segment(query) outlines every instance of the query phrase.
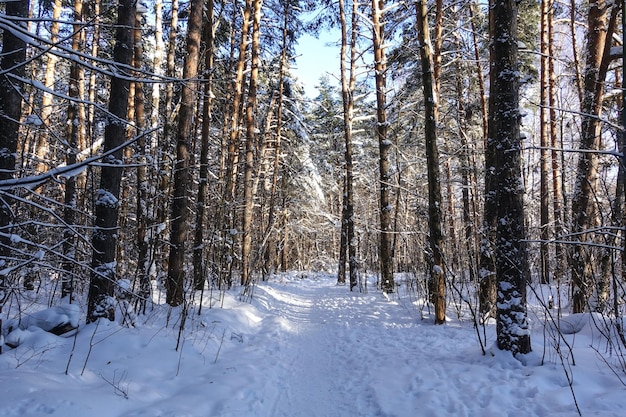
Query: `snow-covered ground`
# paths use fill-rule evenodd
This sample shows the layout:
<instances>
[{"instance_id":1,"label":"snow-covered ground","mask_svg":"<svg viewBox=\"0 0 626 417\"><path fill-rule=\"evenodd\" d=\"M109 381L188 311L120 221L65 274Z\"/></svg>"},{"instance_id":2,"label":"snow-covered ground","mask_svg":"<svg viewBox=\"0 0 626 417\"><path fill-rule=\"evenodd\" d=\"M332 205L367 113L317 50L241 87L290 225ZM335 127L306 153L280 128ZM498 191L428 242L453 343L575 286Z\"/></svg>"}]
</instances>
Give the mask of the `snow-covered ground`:
<instances>
[{"instance_id":1,"label":"snow-covered ground","mask_svg":"<svg viewBox=\"0 0 626 417\"><path fill-rule=\"evenodd\" d=\"M494 324L487 325L487 355L482 354L472 322L452 317L445 326L435 326L402 289L387 299L370 284L368 293L350 293L346 287L336 285L334 276L322 274L278 276L255 287L251 302L240 302L235 289L220 300L206 296L200 316L195 306L190 312L179 340L180 311L161 306L136 320L134 328L106 321L81 327L75 337L62 338L40 330L41 317L31 321L39 326L20 332L21 345L0 355L0 416L126 417L245 416L255 417L342 416L478 416L578 416L574 398L584 416L626 416L626 376L615 351L610 352L595 326L588 324L564 339L573 346L573 354L561 343L565 366L554 348L554 339L537 318L532 333L533 353L525 358L526 365L493 347Z\"/></svg>"}]
</instances>

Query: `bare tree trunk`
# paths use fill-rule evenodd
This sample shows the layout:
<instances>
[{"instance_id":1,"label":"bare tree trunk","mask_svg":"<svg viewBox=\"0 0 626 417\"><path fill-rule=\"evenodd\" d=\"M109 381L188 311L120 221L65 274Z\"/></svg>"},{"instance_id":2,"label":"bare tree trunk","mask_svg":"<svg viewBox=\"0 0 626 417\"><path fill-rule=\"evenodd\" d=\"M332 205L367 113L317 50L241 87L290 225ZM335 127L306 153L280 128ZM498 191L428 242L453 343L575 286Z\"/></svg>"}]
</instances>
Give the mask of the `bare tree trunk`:
<instances>
[{"instance_id":1,"label":"bare tree trunk","mask_svg":"<svg viewBox=\"0 0 626 417\"><path fill-rule=\"evenodd\" d=\"M206 26L204 30L205 36L205 64L204 89L201 140L199 182L196 206L196 224L193 255L194 273L194 288L202 291L206 279L205 238L206 214L206 206L208 202L209 147L212 112L212 89L214 54L214 39L216 26L214 22L214 0L207 0Z\"/></svg>"},{"instance_id":2,"label":"bare tree trunk","mask_svg":"<svg viewBox=\"0 0 626 417\"><path fill-rule=\"evenodd\" d=\"M137 170L136 208L137 226L136 238L137 246L137 270L136 279L139 284L139 310L144 312L150 295L149 258L149 245L147 231L149 220L149 198L150 186L147 169L147 159L146 154L147 150L146 137L143 135L146 123L145 107L144 82L135 82L135 91L134 100L136 133L139 137L136 147L136 152L138 165ZM142 29L144 22L144 18L142 14L137 13L133 32L134 38L134 54L133 63L135 68L141 70L143 62L143 44ZM141 78L141 74L137 74L137 78Z\"/></svg>"},{"instance_id":3,"label":"bare tree trunk","mask_svg":"<svg viewBox=\"0 0 626 417\"><path fill-rule=\"evenodd\" d=\"M166 302L173 307L184 303L185 264L185 245L188 233L188 224L190 173L190 151L193 138L193 123L197 91L196 79L198 70L202 32L203 6L204 0L192 0L190 7L190 13L187 26L187 34L186 41L187 47L183 71L184 84L182 90L176 138L177 147L173 189L173 197L170 220L171 227L170 238L170 250L166 291Z\"/></svg>"},{"instance_id":4,"label":"bare tree trunk","mask_svg":"<svg viewBox=\"0 0 626 417\"><path fill-rule=\"evenodd\" d=\"M573 219L571 232L579 242L587 241L588 229L597 224L597 208L593 198L597 187L598 173L598 154L593 152L601 148L601 129L600 116L602 109L602 98L610 52L611 39L616 23L617 14L614 6L610 22L607 22L608 6L604 0L599 0L590 4L589 8L586 53L587 58L585 70L583 99L581 108L582 120L580 147L582 151L579 158L572 202ZM590 296L593 290L593 278L592 274L593 252L591 248L587 248L580 244L573 244L571 258L572 284L572 310L576 313L585 311Z\"/></svg>"},{"instance_id":5,"label":"bare tree trunk","mask_svg":"<svg viewBox=\"0 0 626 417\"><path fill-rule=\"evenodd\" d=\"M478 39L478 33L475 18L475 8L478 2L471 1L468 5L468 10L470 19L472 36L472 43L474 51L474 56L476 68L476 75L478 80L480 95L482 122L484 143L486 143L488 132L488 113L486 93L483 71L482 71L480 55L480 47Z\"/></svg>"},{"instance_id":6,"label":"bare tree trunk","mask_svg":"<svg viewBox=\"0 0 626 417\"><path fill-rule=\"evenodd\" d=\"M554 11L551 6L549 10L547 26L548 26L548 82L550 114L549 131L551 151L552 191L553 196L552 198L554 225L554 234L559 238L564 234L564 220L562 180L561 168L559 161L560 154L557 150L558 146L557 125L557 115L556 111L557 101L557 93L556 78L554 70L555 53L554 48L554 34L553 21ZM553 274L555 280L559 282L564 274L565 252L561 243L555 243L555 258Z\"/></svg>"},{"instance_id":7,"label":"bare tree trunk","mask_svg":"<svg viewBox=\"0 0 626 417\"><path fill-rule=\"evenodd\" d=\"M68 96L74 100L70 101L67 110L67 140L69 147L66 159L67 166L76 163L80 145L80 128L79 111L80 87L82 67L79 62L72 62L70 70ZM68 227L64 233L64 240L63 251L66 258L63 265L62 287L61 291L62 297L68 297L71 303L74 289L74 261L76 253L76 234L73 227ZM65 190L64 222L70 226L76 224L77 202L77 180L74 175L66 179ZM79 52L82 47L84 35L82 30L83 12L83 0L74 0L74 18L72 44L72 49Z\"/></svg>"},{"instance_id":8,"label":"bare tree trunk","mask_svg":"<svg viewBox=\"0 0 626 417\"><path fill-rule=\"evenodd\" d=\"M49 91L43 91L40 116L45 129L40 131L37 141L36 148L36 160L37 166L36 170L40 173L46 171L48 168L46 161L48 160L49 144L48 130L51 123L51 116L53 113L53 94ZM49 53L47 59L44 80L44 87L53 91L56 77L56 64L58 59L54 53ZM54 0L52 19L50 26L50 41L53 45L58 41L59 25L58 21L61 15L62 4L62 0Z\"/></svg>"},{"instance_id":9,"label":"bare tree trunk","mask_svg":"<svg viewBox=\"0 0 626 417\"><path fill-rule=\"evenodd\" d=\"M93 30L92 35L91 50L90 52L93 57L97 56L99 50L100 34L100 0L93 0L92 4L93 12ZM95 103L96 99L96 90L97 72L91 69L89 80L88 95L90 103ZM94 131L93 131L95 120L95 105L90 104L88 109L87 120L87 136L93 137Z\"/></svg>"},{"instance_id":10,"label":"bare tree trunk","mask_svg":"<svg viewBox=\"0 0 626 417\"><path fill-rule=\"evenodd\" d=\"M347 260L349 267L350 291L358 284L358 266L356 256L356 241L354 219L354 189L353 166L352 136L354 105L353 93L355 81L357 19L357 7L356 2L352 0L351 34L349 42L348 37L348 31L344 1L339 1L342 40L340 57L341 89L343 108L343 124L345 147L344 161L345 165L344 189L342 209L342 227L340 247L340 257L338 277L338 283L345 283L346 265ZM348 45L350 49L349 68L346 68L346 60Z\"/></svg>"},{"instance_id":11,"label":"bare tree trunk","mask_svg":"<svg viewBox=\"0 0 626 417\"><path fill-rule=\"evenodd\" d=\"M19 123L22 113L22 98L19 83L10 76L14 75L23 77L25 72L24 67L26 56L26 44L21 36L17 36L8 30L4 30L2 41L2 51L0 58L0 180L10 179L14 177L18 144ZM10 198L3 192L0 196L0 267L6 267L11 250L10 232L13 216ZM5 12L7 18L24 18L28 16L30 6L28 0L21 0L6 3ZM0 274L0 330L2 326L2 310L9 293L9 283L5 274ZM0 344L0 354L3 348Z\"/></svg>"},{"instance_id":12,"label":"bare tree trunk","mask_svg":"<svg viewBox=\"0 0 626 417\"><path fill-rule=\"evenodd\" d=\"M112 299L114 292L116 277L115 259L117 244L117 232L120 188L122 171L121 167L115 167L122 162L122 149L112 154L108 165L102 166L101 173L100 186L96 194L94 229L92 240L93 253L92 258L92 272L90 281L88 299L87 322L93 322L100 318L114 319L115 307ZM112 77L110 90L109 107L110 116L105 129L105 152L118 147L124 142L126 125L123 121L127 117L129 82L126 77ZM133 43L132 30L135 19L135 0L120 0L117 12L118 19L113 57L115 62L121 64L119 71L124 72L123 66L128 66L132 63Z\"/></svg>"},{"instance_id":13,"label":"bare tree trunk","mask_svg":"<svg viewBox=\"0 0 626 417\"><path fill-rule=\"evenodd\" d=\"M420 48L425 111L425 135L429 197L429 244L431 253L430 266L430 276L432 293L431 299L435 307L435 324L445 324L445 268L442 251L443 247L443 234L441 226L441 200L439 160L437 141L438 101L435 85L433 70L434 60L429 31L427 0L420 0L416 5L418 37Z\"/></svg>"},{"instance_id":14,"label":"bare tree trunk","mask_svg":"<svg viewBox=\"0 0 626 417\"><path fill-rule=\"evenodd\" d=\"M377 110L377 121L376 134L379 144L379 172L380 200L379 204L380 210L380 235L379 258L381 273L381 282L382 290L389 293L394 291L393 263L394 257L392 221L391 215L392 211L392 202L390 196L392 175L389 158L390 149L392 144L388 137L388 124L386 114L386 74L387 66L384 39L384 24L383 11L385 7L384 0L372 0L373 45Z\"/></svg>"},{"instance_id":15,"label":"bare tree trunk","mask_svg":"<svg viewBox=\"0 0 626 417\"><path fill-rule=\"evenodd\" d=\"M494 0L490 7L493 14L491 69L489 132L489 140L495 143L494 175L497 180L496 192L498 221L496 231L496 265L498 289L497 304L497 343L499 349L511 351L513 355L531 352L530 332L527 319L526 306L526 290L528 270L525 240L523 192L524 188L521 179L521 141L520 132L518 50L517 27L517 0Z\"/></svg>"},{"instance_id":16,"label":"bare tree trunk","mask_svg":"<svg viewBox=\"0 0 626 417\"><path fill-rule=\"evenodd\" d=\"M541 0L541 21L540 54L540 125L540 282L543 284L548 284L550 280L550 265L548 239L550 238L549 220L549 164L550 164L548 147L550 146L549 129L550 115L548 107L549 69L549 36L548 17L551 7L552 0Z\"/></svg>"},{"instance_id":17,"label":"bare tree trunk","mask_svg":"<svg viewBox=\"0 0 626 417\"><path fill-rule=\"evenodd\" d=\"M243 235L242 248L242 264L241 285L248 286L251 284L251 262L252 226L255 191L253 185L253 176L255 164L254 158L256 143L256 119L255 115L257 106L257 91L259 68L260 32L261 8L262 0L253 0L253 20L251 54L251 67L248 94L248 101L246 107L246 134L244 182L244 210L242 222L242 231Z\"/></svg>"},{"instance_id":18,"label":"bare tree trunk","mask_svg":"<svg viewBox=\"0 0 626 417\"><path fill-rule=\"evenodd\" d=\"M279 79L278 102L276 110L276 134L275 138L270 198L267 230L265 234L269 240L265 247L264 258L264 273L269 272L272 261L272 252L274 245L271 243L277 239L271 234L277 221L278 201L278 180L280 176L281 165L282 139L283 120L285 100L285 76L289 63L288 53L290 45L289 34L289 23L293 9L288 2L285 7L282 31L282 44L279 73Z\"/></svg>"},{"instance_id":19,"label":"bare tree trunk","mask_svg":"<svg viewBox=\"0 0 626 417\"><path fill-rule=\"evenodd\" d=\"M232 284L232 271L234 255L234 249L235 213L236 209L235 204L238 166L239 162L240 131L243 97L244 71L247 63L246 56L252 11L252 0L246 0L243 16L237 63L231 89L232 99L232 106L230 114L230 126L227 150L224 195L224 201L219 221L222 222L220 226L222 246L218 249L220 253L220 283L225 282L229 288Z\"/></svg>"},{"instance_id":20,"label":"bare tree trunk","mask_svg":"<svg viewBox=\"0 0 626 417\"><path fill-rule=\"evenodd\" d=\"M490 136L488 130L484 130L485 166L485 197L483 211L483 221L481 233L479 265L479 308L482 318L494 316L496 309L496 286L495 239L497 219L497 201L496 196L497 180L492 169L495 163L495 143ZM486 120L488 114L492 114L494 110L489 101L489 112L485 111L487 106L483 103L483 116ZM490 8L490 32L494 31L493 26L492 8ZM477 64L479 59L477 41L475 38L474 43ZM478 74L483 73L478 65ZM493 78L493 72L490 72L490 77ZM483 97L486 96L483 89ZM469 11L472 12L472 6Z\"/></svg>"},{"instance_id":21,"label":"bare tree trunk","mask_svg":"<svg viewBox=\"0 0 626 417\"><path fill-rule=\"evenodd\" d=\"M583 99L584 81L580 69L581 68L577 42L577 38L576 34L577 30L576 11L577 7L577 0L570 0L570 31L571 37L572 53L574 72L579 101L582 107Z\"/></svg>"},{"instance_id":22,"label":"bare tree trunk","mask_svg":"<svg viewBox=\"0 0 626 417\"><path fill-rule=\"evenodd\" d=\"M156 210L156 222L161 233L156 232L154 253L155 261L158 265L157 279L168 280L165 276L169 268L169 256L168 236L170 232L170 224L168 220L171 208L170 198L172 186L172 172L173 166L172 155L174 151L173 145L174 127L177 112L175 106L174 84L170 82L165 85L163 128L162 133L159 137L159 144L156 151L157 155L156 159L157 163L159 197ZM169 24L169 32L166 56L166 77L175 78L179 77L176 61L177 39L179 30L178 23L178 14L179 4L178 0L172 0L171 4Z\"/></svg>"}]
</instances>

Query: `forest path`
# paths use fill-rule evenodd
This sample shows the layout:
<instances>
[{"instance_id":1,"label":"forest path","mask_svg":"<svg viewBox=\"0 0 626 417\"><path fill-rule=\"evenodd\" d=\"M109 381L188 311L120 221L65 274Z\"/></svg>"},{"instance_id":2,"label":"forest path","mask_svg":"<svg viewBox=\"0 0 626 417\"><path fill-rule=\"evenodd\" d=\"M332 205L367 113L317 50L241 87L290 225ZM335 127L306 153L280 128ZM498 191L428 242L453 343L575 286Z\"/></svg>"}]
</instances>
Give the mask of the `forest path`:
<instances>
[{"instance_id":1,"label":"forest path","mask_svg":"<svg viewBox=\"0 0 626 417\"><path fill-rule=\"evenodd\" d=\"M509 399L512 390L519 390L515 395L520 399L510 411L533 416L533 408L538 407L541 416L541 403L529 406L528 400L533 400L537 391L522 373L518 375L510 369L487 370L477 342L467 327L451 326L434 326L430 320L421 321L413 307L404 305L393 295L388 300L375 290L368 293L350 293L345 286L337 286L331 279L307 280L302 286L295 281L262 283L256 290L255 303L270 314L264 321L276 330L259 332L259 336L268 339L255 341L263 344L267 356L262 360L267 366L263 374L263 388L256 394L262 398L254 411L255 416L302 417L375 416L387 417L396 416L483 415L500 394ZM508 384L497 386L498 379L506 379Z\"/></svg>"}]
</instances>

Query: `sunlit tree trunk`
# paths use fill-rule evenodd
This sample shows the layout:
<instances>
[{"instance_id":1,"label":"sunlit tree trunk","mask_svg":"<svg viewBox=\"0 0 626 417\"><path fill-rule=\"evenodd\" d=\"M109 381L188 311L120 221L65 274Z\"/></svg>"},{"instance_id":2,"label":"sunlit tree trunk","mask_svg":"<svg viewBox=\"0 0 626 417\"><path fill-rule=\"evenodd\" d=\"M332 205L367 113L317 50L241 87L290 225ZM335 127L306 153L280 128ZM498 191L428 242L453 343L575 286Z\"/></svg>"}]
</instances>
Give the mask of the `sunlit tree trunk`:
<instances>
[{"instance_id":1,"label":"sunlit tree trunk","mask_svg":"<svg viewBox=\"0 0 626 417\"><path fill-rule=\"evenodd\" d=\"M482 98L481 102L483 118L483 125L485 160L484 159L485 169L484 178L485 195L483 211L483 220L480 235L479 277L479 308L482 318L486 318L495 314L496 304L496 275L495 254L494 250L497 213L496 186L496 179L493 171L495 152L495 146L494 141L490 140L487 125L487 117L493 110L490 106L488 110L483 80L481 87ZM482 81L482 70L479 64L480 60L477 39L474 35L474 47L479 81ZM476 26L473 22L474 8L472 4L469 9L472 20L473 33L476 33ZM493 18L490 7L489 24L491 33L493 30Z\"/></svg>"},{"instance_id":2,"label":"sunlit tree trunk","mask_svg":"<svg viewBox=\"0 0 626 417\"><path fill-rule=\"evenodd\" d=\"M393 240L391 188L392 175L389 157L390 150L392 143L388 137L388 125L386 113L386 77L387 65L384 40L384 24L383 11L385 7L384 0L372 0L373 45L376 93L377 117L376 135L379 145L379 176L380 198L379 204L380 210L380 234L379 257L381 272L381 284L383 292L393 292L395 287L393 273L393 261L394 257L392 244Z\"/></svg>"},{"instance_id":3,"label":"sunlit tree trunk","mask_svg":"<svg viewBox=\"0 0 626 417\"><path fill-rule=\"evenodd\" d=\"M550 236L549 221L550 192L549 185L550 180L549 178L550 160L548 148L550 144L549 132L550 112L548 108L549 68L549 36L548 17L552 4L552 0L541 0L541 25L540 48L540 104L539 108L540 114L540 226L540 283L547 284L550 280L550 264L548 240Z\"/></svg>"},{"instance_id":4,"label":"sunlit tree trunk","mask_svg":"<svg viewBox=\"0 0 626 417\"><path fill-rule=\"evenodd\" d=\"M239 150L241 138L240 130L243 100L244 96L243 92L245 73L247 62L248 41L252 11L252 0L246 0L242 19L238 56L235 70L230 89L232 106L230 112L228 123L229 126L226 157L224 196L223 205L220 209L221 213L218 219L221 223L219 227L221 235L221 241L219 265L220 269L220 283L225 283L229 288L232 284L233 261L235 257L234 250L235 237L233 234L237 231L235 223L237 177L239 161Z\"/></svg>"},{"instance_id":5,"label":"sunlit tree trunk","mask_svg":"<svg viewBox=\"0 0 626 417\"><path fill-rule=\"evenodd\" d=\"M521 173L521 142L520 131L518 51L517 26L517 0L494 0L490 6L493 16L493 30L491 38L491 77L489 101L489 140L494 144L493 168L494 172L497 216L496 239L497 306L496 320L497 324L497 343L499 349L511 351L515 355L531 352L530 333L526 310L526 290L528 270L525 239L523 187Z\"/></svg>"},{"instance_id":6,"label":"sunlit tree trunk","mask_svg":"<svg viewBox=\"0 0 626 417\"><path fill-rule=\"evenodd\" d=\"M190 156L194 127L194 114L197 97L197 78L202 34L203 8L203 0L192 0L190 7L190 15L187 23L186 52L183 70L183 77L185 81L182 88L181 99L176 136L176 160L174 168L173 198L170 219L171 230L170 235L170 250L166 291L166 302L172 306L177 306L183 303L184 299L185 269L185 246L188 236L188 216L190 185Z\"/></svg>"},{"instance_id":7,"label":"sunlit tree trunk","mask_svg":"<svg viewBox=\"0 0 626 417\"><path fill-rule=\"evenodd\" d=\"M244 210L242 222L242 232L243 236L242 247L242 262L241 285L248 286L251 284L251 260L252 226L255 191L253 185L253 175L255 166L256 128L257 91L259 71L260 33L261 8L262 0L253 0L253 21L251 51L251 67L248 94L248 99L246 107L246 133L244 183Z\"/></svg>"},{"instance_id":8,"label":"sunlit tree trunk","mask_svg":"<svg viewBox=\"0 0 626 417\"><path fill-rule=\"evenodd\" d=\"M93 26L91 46L90 52L92 56L98 56L100 37L100 22L101 18L100 13L100 4L101 0L93 0L92 4L93 14ZM88 91L89 103L96 103L97 77L97 71L91 70L89 81ZM87 123L87 136L92 137L94 132L95 116L95 106L91 104L88 106Z\"/></svg>"},{"instance_id":9,"label":"sunlit tree trunk","mask_svg":"<svg viewBox=\"0 0 626 417\"><path fill-rule=\"evenodd\" d=\"M51 116L53 113L53 94L48 91L44 91L42 95L41 110L40 114L44 129L39 132L36 147L36 151L37 172L41 173L48 169L48 161L49 143L48 130L51 124ZM47 89L54 90L54 86L56 77L56 66L58 59L53 53L47 55L47 59L44 80L44 84ZM54 0L52 19L50 26L50 42L54 44L58 42L59 24L59 19L61 15L62 4L62 0Z\"/></svg>"},{"instance_id":10,"label":"sunlit tree trunk","mask_svg":"<svg viewBox=\"0 0 626 417\"><path fill-rule=\"evenodd\" d=\"M594 199L598 178L598 156L596 152L601 147L601 127L600 116L602 109L602 97L604 90L604 83L608 66L611 38L616 22L617 15L614 8L610 23L607 21L609 7L604 0L599 0L589 5L585 71L583 100L581 106L582 120L579 158L572 201L572 223L571 232L578 242L585 242L588 238L588 229L596 225L598 220L597 206ZM593 291L593 249L576 243L572 247L571 261L572 283L572 312L579 313L585 311L590 296Z\"/></svg>"},{"instance_id":11,"label":"sunlit tree trunk","mask_svg":"<svg viewBox=\"0 0 626 417\"><path fill-rule=\"evenodd\" d=\"M281 159L285 101L293 97L285 97L286 90L285 87L286 78L285 77L289 62L288 52L290 47L289 24L293 10L289 2L285 7L282 31L282 41L279 74L279 81L275 120L276 126L271 184L269 209L267 230L265 234L268 240L264 254L264 273L269 272L272 264L272 252L275 246L272 241L277 240L276 235L272 233L277 222L279 210L278 203L278 182L281 172ZM274 264L279 264L275 260Z\"/></svg>"},{"instance_id":12,"label":"sunlit tree trunk","mask_svg":"<svg viewBox=\"0 0 626 417\"><path fill-rule=\"evenodd\" d=\"M428 6L426 0L420 0L416 5L418 37L420 49L425 112L425 136L429 198L429 243L431 255L430 263L431 299L435 307L435 324L445 324L445 267L443 257L443 234L441 224L441 197L439 163L439 155L437 143L438 102L433 71L434 61L432 44L430 39L428 19Z\"/></svg>"},{"instance_id":13,"label":"sunlit tree trunk","mask_svg":"<svg viewBox=\"0 0 626 417\"><path fill-rule=\"evenodd\" d=\"M88 297L87 322L93 322L100 318L114 319L115 308L113 299L116 277L116 259L118 212L120 204L119 199L122 168L117 166L122 162L122 149L111 154L107 161L109 163L101 168L100 186L96 193L94 229L92 240L93 253L91 266L92 270ZM108 109L110 113L105 129L104 150L109 151L122 145L125 138L126 123L124 121L127 115L129 90L130 82L126 78L129 74L124 77L112 77ZM135 21L135 0L120 0L117 11L117 25L113 58L115 62L129 67L132 61L133 47L132 27ZM121 67L119 71L125 72Z\"/></svg>"},{"instance_id":14,"label":"sunlit tree trunk","mask_svg":"<svg viewBox=\"0 0 626 417\"><path fill-rule=\"evenodd\" d=\"M168 236L170 232L170 225L168 219L171 207L172 169L173 155L175 151L173 147L173 132L177 113L176 109L174 84L169 82L165 84L163 117L162 121L163 127L162 134L158 136L158 143L156 153L159 195L156 210L156 222L159 232L155 237L154 259L157 264L158 278L162 278L166 281L166 276L168 269L169 256ZM178 18L179 0L172 0L170 9L169 32L165 61L166 65L165 72L167 77L171 79L180 77L176 64L177 37L179 32Z\"/></svg>"},{"instance_id":15,"label":"sunlit tree trunk","mask_svg":"<svg viewBox=\"0 0 626 417\"><path fill-rule=\"evenodd\" d=\"M550 110L549 114L550 120L549 127L550 145L552 149L551 154L552 194L552 199L554 226L554 234L558 240L563 236L564 230L564 220L562 178L560 159L561 153L557 150L559 146L559 139L557 133L557 83L554 68L555 57L554 42L554 29L553 25L554 9L550 8L548 16L548 72L549 76L548 83L548 94ZM562 244L557 242L555 245L555 256L553 274L555 281L558 283L564 274L565 252Z\"/></svg>"},{"instance_id":16,"label":"sunlit tree trunk","mask_svg":"<svg viewBox=\"0 0 626 417\"><path fill-rule=\"evenodd\" d=\"M577 31L578 23L576 19L577 0L570 0L570 20L569 24L571 40L573 67L575 83L580 103L582 106L583 99L584 81L581 73L581 69L578 44L577 39Z\"/></svg>"}]
</instances>

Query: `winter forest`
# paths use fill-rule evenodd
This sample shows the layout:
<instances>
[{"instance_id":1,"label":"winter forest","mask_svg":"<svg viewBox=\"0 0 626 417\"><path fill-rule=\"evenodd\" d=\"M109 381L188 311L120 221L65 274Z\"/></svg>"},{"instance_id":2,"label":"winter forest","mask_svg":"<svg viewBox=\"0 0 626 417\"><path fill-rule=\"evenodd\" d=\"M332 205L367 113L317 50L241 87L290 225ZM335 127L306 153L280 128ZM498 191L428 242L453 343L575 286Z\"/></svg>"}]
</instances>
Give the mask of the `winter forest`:
<instances>
[{"instance_id":1,"label":"winter forest","mask_svg":"<svg viewBox=\"0 0 626 417\"><path fill-rule=\"evenodd\" d=\"M514 402L514 388L497 408L472 406L477 397L458 388L454 411L434 402L432 412L382 401L396 372L352 364L336 375L383 380L355 409L321 393L311 396L325 406L305 413L307 392L296 390L286 399L279 392L244 390L225 363L214 384L244 392L236 401L193 411L137 412L115 405L115 415L326 416L375 415L621 415L626 378L626 209L623 1L603 0L417 0L413 1L301 0L0 0L0 383L23 401L0 412L6 415L44 415L43 407L63 415L83 415L86 404L53 408L58 394L43 395L36 406L27 401L29 383L47 389L38 372L64 385L63 374L94 393L106 386L114 398L129 399L149 377L129 376L130 363L111 374L103 364L120 355L173 364L176 372L159 374L165 380L186 371L194 375L204 362L248 364L245 354L263 364L243 375L260 384L258 371L277 383L286 378L252 347L266 346L317 373L321 356L293 346L288 329L297 328L298 340L318 352L352 346L374 364L382 353L368 343L382 336L369 328L407 329L381 350L435 343L423 363L459 358L459 365L483 382L526 387L526 369L551 363L562 403L530 410ZM295 65L300 37L333 32L337 57L317 56L318 61L337 60L337 70L316 80L316 96L307 96ZM574 377L576 369L605 393L603 405ZM550 399L550 376L543 376L537 392L529 389L527 397ZM323 332L310 321L336 326L339 317L349 317L337 342L342 326ZM306 385L312 376L301 370L290 382ZM356 396L368 391L353 382L342 387ZM412 394L420 393L411 375L402 373ZM269 411L261 404L271 396L279 406ZM352 359L345 351L323 360ZM92 393L95 404L110 401ZM490 370L494 356L501 373ZM0 408L11 402L0 393ZM195 352L186 363L185 349Z\"/></svg>"}]
</instances>

